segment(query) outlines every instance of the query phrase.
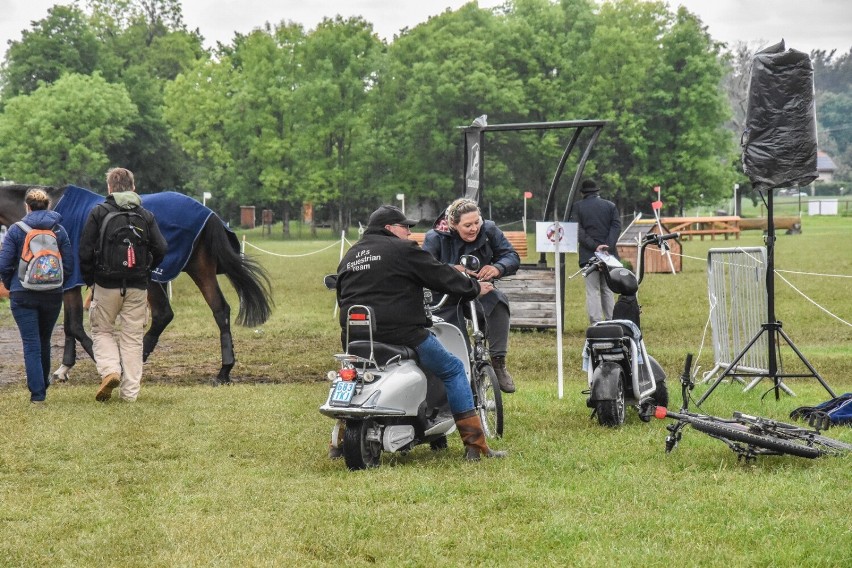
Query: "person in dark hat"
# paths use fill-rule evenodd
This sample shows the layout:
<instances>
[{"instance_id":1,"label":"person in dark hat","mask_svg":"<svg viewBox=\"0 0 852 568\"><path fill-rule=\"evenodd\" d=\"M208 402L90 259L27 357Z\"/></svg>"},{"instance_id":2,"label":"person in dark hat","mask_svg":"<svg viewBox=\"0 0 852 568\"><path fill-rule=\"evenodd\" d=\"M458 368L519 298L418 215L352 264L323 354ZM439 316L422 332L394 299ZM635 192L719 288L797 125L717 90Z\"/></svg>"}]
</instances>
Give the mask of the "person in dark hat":
<instances>
[{"instance_id":1,"label":"person in dark hat","mask_svg":"<svg viewBox=\"0 0 852 568\"><path fill-rule=\"evenodd\" d=\"M599 189L594 181L587 179L582 182L581 187L582 199L575 203L571 220L578 224L578 234L579 264L581 268L587 265L596 252L608 252L617 257L617 242L621 228L619 212L614 203L600 197ZM604 320L611 320L614 306L614 295L607 285L602 272L594 271L585 278L586 290L586 307L590 323L594 324Z\"/></svg>"},{"instance_id":2,"label":"person in dark hat","mask_svg":"<svg viewBox=\"0 0 852 568\"><path fill-rule=\"evenodd\" d=\"M345 341L346 315L351 305L366 305L372 308L377 327L372 336L375 341L408 346L417 352L420 365L441 379L445 387L450 407L465 448L465 458L474 462L482 457L503 457L506 453L491 450L487 444L480 419L474 408L474 402L462 361L446 349L429 330L433 323L424 310L424 288L469 300L493 291L491 282L479 282L462 274L449 265L440 262L409 238L410 228L418 222L408 218L395 206L383 205L370 215L367 227L361 239L350 248L338 266L336 288L343 342ZM368 331L358 337L358 330L350 330L353 334L350 339L369 339ZM330 457L337 457L339 448L332 446L329 452Z\"/></svg>"}]
</instances>

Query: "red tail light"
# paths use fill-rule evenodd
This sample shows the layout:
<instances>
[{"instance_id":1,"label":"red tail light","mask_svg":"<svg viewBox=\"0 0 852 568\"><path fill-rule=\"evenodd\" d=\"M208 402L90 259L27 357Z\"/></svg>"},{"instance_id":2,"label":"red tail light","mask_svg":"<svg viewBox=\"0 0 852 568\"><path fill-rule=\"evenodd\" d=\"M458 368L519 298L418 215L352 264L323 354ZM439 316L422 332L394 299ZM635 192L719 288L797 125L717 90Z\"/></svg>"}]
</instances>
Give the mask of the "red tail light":
<instances>
[{"instance_id":1,"label":"red tail light","mask_svg":"<svg viewBox=\"0 0 852 568\"><path fill-rule=\"evenodd\" d=\"M367 314L361 313L351 313L349 316L349 320L364 321L367 319Z\"/></svg>"},{"instance_id":2,"label":"red tail light","mask_svg":"<svg viewBox=\"0 0 852 568\"><path fill-rule=\"evenodd\" d=\"M340 377L345 381L350 381L354 380L357 376L357 370L350 368L344 368L339 373Z\"/></svg>"}]
</instances>

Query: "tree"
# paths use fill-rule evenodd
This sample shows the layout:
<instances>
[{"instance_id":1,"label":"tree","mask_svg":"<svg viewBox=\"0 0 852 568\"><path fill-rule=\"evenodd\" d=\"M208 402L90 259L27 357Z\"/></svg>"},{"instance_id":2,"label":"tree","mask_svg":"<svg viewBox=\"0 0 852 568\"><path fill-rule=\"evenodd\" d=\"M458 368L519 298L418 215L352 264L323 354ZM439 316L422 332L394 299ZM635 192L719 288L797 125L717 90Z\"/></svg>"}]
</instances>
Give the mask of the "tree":
<instances>
[{"instance_id":1,"label":"tree","mask_svg":"<svg viewBox=\"0 0 852 568\"><path fill-rule=\"evenodd\" d=\"M191 163L189 179L191 186L213 190L215 196L222 200L216 203L234 208L239 204L252 203L266 206L291 205L296 203L292 151L297 126L292 99L297 85L298 53L304 41L304 33L300 25L281 25L277 30L257 30L246 36L237 36L232 46L225 46L217 61L198 62L195 67L180 75L166 90L165 117L175 138Z\"/></svg>"},{"instance_id":2,"label":"tree","mask_svg":"<svg viewBox=\"0 0 852 568\"><path fill-rule=\"evenodd\" d=\"M667 203L678 209L704 195L706 201L727 192L731 144L730 136L723 130L727 107L720 86L722 72L719 56L720 46L712 41L698 19L683 8L672 15L662 3L626 0L602 4L588 50L578 58L579 69L577 87L582 87L586 96L577 106L589 115L610 120L599 142L588 171L600 178L623 209L647 209L652 199L650 191L656 184L666 187Z\"/></svg>"},{"instance_id":3,"label":"tree","mask_svg":"<svg viewBox=\"0 0 852 568\"><path fill-rule=\"evenodd\" d=\"M388 60L377 76L375 125L378 131L376 178L379 195L387 202L402 189L437 205L444 205L462 193L462 168L461 136L456 127L468 124L477 116L487 114L492 122L508 122L527 115L522 80L507 62L508 53L503 44L506 35L496 14L470 3L453 12L447 11L412 30L403 32L388 49Z\"/></svg>"},{"instance_id":4,"label":"tree","mask_svg":"<svg viewBox=\"0 0 852 568\"><path fill-rule=\"evenodd\" d=\"M294 110L299 119L299 128L295 130L294 156L303 175L296 179L296 187L301 198L316 205L333 204L337 211L335 226L347 226L350 207L363 201L372 159L373 139L368 118L368 102L384 45L373 32L371 25L361 18L325 19L307 36L299 60L299 85L293 97Z\"/></svg>"},{"instance_id":5,"label":"tree","mask_svg":"<svg viewBox=\"0 0 852 568\"><path fill-rule=\"evenodd\" d=\"M130 137L129 125L136 119L137 112L125 88L120 85L109 84L98 74L87 76L69 73L51 85L42 86L30 95L20 95L9 100L4 111L0 116L0 137L4 142L0 147L0 169L4 177L25 183L53 185L75 184L91 187L98 184L110 163L108 149Z\"/></svg>"},{"instance_id":6,"label":"tree","mask_svg":"<svg viewBox=\"0 0 852 568\"><path fill-rule=\"evenodd\" d=\"M0 100L5 101L17 95L33 93L41 84L52 84L66 73L90 74L99 68L100 56L100 44L84 13L74 6L55 5L49 9L47 17L34 23L31 30L23 30L21 41L10 41L6 55L6 59L0 72L0 84L2 88Z\"/></svg>"}]
</instances>

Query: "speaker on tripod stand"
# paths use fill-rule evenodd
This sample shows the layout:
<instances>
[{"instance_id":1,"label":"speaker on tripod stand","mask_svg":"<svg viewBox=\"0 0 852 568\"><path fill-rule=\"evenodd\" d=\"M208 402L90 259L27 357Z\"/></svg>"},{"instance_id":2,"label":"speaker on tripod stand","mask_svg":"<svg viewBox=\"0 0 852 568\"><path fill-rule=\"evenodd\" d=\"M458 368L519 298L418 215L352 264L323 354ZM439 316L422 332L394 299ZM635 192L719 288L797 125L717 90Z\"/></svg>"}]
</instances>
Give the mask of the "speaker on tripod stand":
<instances>
[{"instance_id":1,"label":"speaker on tripod stand","mask_svg":"<svg viewBox=\"0 0 852 568\"><path fill-rule=\"evenodd\" d=\"M807 54L791 49L785 50L784 40L755 54L752 62L745 130L741 139L743 168L751 182L753 190L760 193L767 207L767 229L765 240L767 255L766 285L767 297L767 322L763 323L760 330L696 403L699 407L726 376L743 375L735 370L739 362L765 332L768 336L767 371L763 373L749 373L753 376L771 378L777 401L785 377L815 377L832 397L836 396L829 386L786 334L775 314L774 266L775 232L773 201L774 189L805 186L817 178L817 145L812 62ZM808 370L809 374L790 374L779 371L778 350L782 340L788 345Z\"/></svg>"}]
</instances>

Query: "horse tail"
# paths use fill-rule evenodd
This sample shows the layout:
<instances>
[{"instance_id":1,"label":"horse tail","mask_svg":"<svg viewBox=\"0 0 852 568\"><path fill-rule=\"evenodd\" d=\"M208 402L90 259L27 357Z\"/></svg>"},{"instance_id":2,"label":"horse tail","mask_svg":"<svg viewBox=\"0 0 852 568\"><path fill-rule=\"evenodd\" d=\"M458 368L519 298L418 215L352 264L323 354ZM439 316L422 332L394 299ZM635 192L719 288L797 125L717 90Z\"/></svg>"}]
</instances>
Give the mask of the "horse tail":
<instances>
[{"instance_id":1,"label":"horse tail","mask_svg":"<svg viewBox=\"0 0 852 568\"><path fill-rule=\"evenodd\" d=\"M237 292L240 302L237 323L247 327L256 327L266 322L272 314L271 284L267 271L256 261L241 254L238 240L233 233L228 232L219 218L212 214L208 220L203 235L209 250L217 264L217 273L226 275Z\"/></svg>"}]
</instances>

